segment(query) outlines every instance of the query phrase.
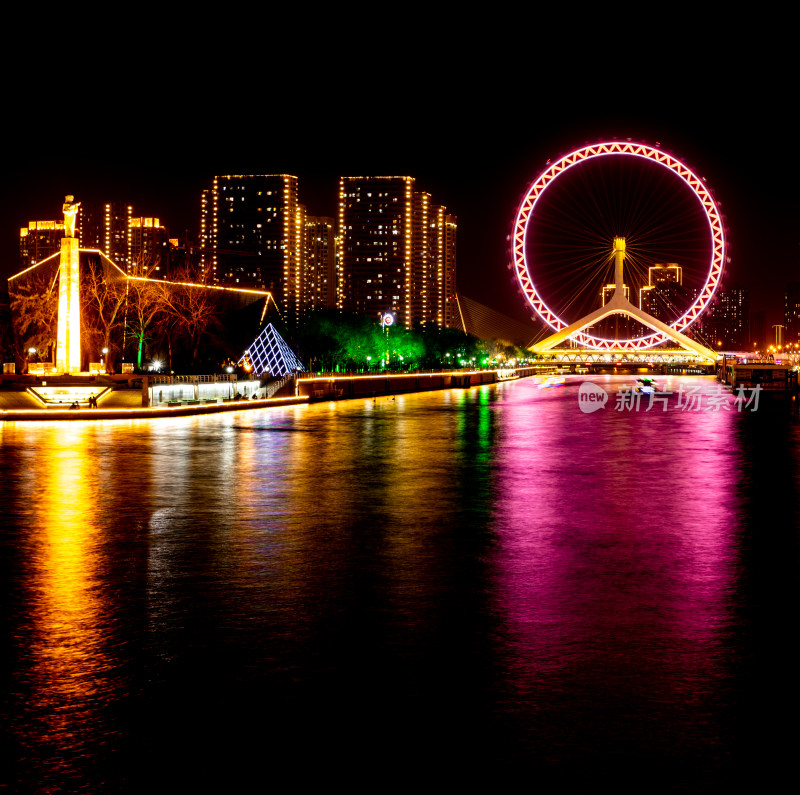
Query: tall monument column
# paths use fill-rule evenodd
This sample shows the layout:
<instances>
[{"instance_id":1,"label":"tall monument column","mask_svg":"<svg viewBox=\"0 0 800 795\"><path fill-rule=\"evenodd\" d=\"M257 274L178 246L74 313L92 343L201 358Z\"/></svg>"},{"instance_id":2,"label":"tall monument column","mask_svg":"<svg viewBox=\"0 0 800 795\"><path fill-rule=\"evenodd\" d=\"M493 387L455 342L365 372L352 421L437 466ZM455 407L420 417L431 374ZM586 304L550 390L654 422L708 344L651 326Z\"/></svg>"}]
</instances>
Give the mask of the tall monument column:
<instances>
[{"instance_id":1,"label":"tall monument column","mask_svg":"<svg viewBox=\"0 0 800 795\"><path fill-rule=\"evenodd\" d=\"M67 195L63 206L65 234L61 241L59 280L58 325L56 355L56 369L63 373L79 372L81 368L79 281L79 242L75 235L75 221L79 204L74 202L74 196Z\"/></svg>"}]
</instances>

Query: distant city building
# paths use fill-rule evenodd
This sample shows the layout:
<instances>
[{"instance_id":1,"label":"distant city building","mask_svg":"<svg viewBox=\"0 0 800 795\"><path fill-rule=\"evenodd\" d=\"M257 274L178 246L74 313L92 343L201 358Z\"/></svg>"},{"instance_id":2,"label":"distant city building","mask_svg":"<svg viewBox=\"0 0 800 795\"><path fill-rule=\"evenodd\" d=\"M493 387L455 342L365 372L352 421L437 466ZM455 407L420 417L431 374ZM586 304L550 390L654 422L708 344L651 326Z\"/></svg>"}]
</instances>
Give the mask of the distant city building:
<instances>
[{"instance_id":1,"label":"distant city building","mask_svg":"<svg viewBox=\"0 0 800 795\"><path fill-rule=\"evenodd\" d=\"M703 333L713 344L715 349L746 351L751 348L749 327L750 315L749 292L746 288L738 287L732 287L717 293L717 299L709 314L704 318L702 327Z\"/></svg>"},{"instance_id":2,"label":"distant city building","mask_svg":"<svg viewBox=\"0 0 800 795\"><path fill-rule=\"evenodd\" d=\"M648 284L654 286L664 283L675 283L682 284L682 267L676 263L670 263L665 265L661 264L657 264L648 268Z\"/></svg>"},{"instance_id":3,"label":"distant city building","mask_svg":"<svg viewBox=\"0 0 800 795\"><path fill-rule=\"evenodd\" d=\"M167 229L161 225L158 218L148 217L133 217L133 206L119 202L92 203L80 203L77 226L81 249L99 249L121 269L130 275L143 275L162 276L168 267L169 246Z\"/></svg>"},{"instance_id":4,"label":"distant city building","mask_svg":"<svg viewBox=\"0 0 800 795\"><path fill-rule=\"evenodd\" d=\"M784 314L784 337L786 344L795 344L800 342L800 282L791 282L786 287L785 293Z\"/></svg>"},{"instance_id":5,"label":"distant city building","mask_svg":"<svg viewBox=\"0 0 800 795\"><path fill-rule=\"evenodd\" d=\"M339 306L347 310L374 315L387 311L395 312L399 322L408 327L418 323L455 324L457 309L455 302L456 221L444 208L433 204L430 194L415 191L415 178L406 176L351 177L340 177L338 222L339 248Z\"/></svg>"},{"instance_id":6,"label":"distant city building","mask_svg":"<svg viewBox=\"0 0 800 795\"><path fill-rule=\"evenodd\" d=\"M21 270L28 268L59 252L61 248L61 241L65 233L63 220L55 221L30 221L27 226L20 229L19 263Z\"/></svg>"},{"instance_id":7,"label":"distant city building","mask_svg":"<svg viewBox=\"0 0 800 795\"><path fill-rule=\"evenodd\" d=\"M601 306L605 306L614 294L616 288L615 284L605 284L601 291ZM623 284L623 290L625 298L629 300L629 289L628 285Z\"/></svg>"},{"instance_id":8,"label":"distant city building","mask_svg":"<svg viewBox=\"0 0 800 795\"><path fill-rule=\"evenodd\" d=\"M81 203L77 219L77 228L81 249L99 249L124 271L128 272L131 264L130 249L130 223L133 213L132 206L119 202L97 203Z\"/></svg>"},{"instance_id":9,"label":"distant city building","mask_svg":"<svg viewBox=\"0 0 800 795\"><path fill-rule=\"evenodd\" d=\"M298 203L298 181L294 175L222 175L214 177L212 186L201 195L201 244L205 252L205 261L212 270L214 280L220 284L269 290L288 319L297 318L301 312L301 275L303 256L304 210Z\"/></svg>"},{"instance_id":10,"label":"distant city building","mask_svg":"<svg viewBox=\"0 0 800 795\"><path fill-rule=\"evenodd\" d=\"M634 329L640 324L628 316L615 313L599 321L586 330L590 333L606 339L621 339L634 336ZM612 297L616 288L616 284L604 284L601 290L600 297L600 305L605 306ZM629 298L629 286L623 283L623 290L625 298Z\"/></svg>"},{"instance_id":11,"label":"distant city building","mask_svg":"<svg viewBox=\"0 0 800 795\"><path fill-rule=\"evenodd\" d=\"M158 218L143 217L139 218L131 218L129 222L129 239L128 274L133 275L165 278L169 265L170 244L167 229L160 225Z\"/></svg>"},{"instance_id":12,"label":"distant city building","mask_svg":"<svg viewBox=\"0 0 800 795\"><path fill-rule=\"evenodd\" d=\"M671 325L687 310L694 300L694 293L682 284L682 267L675 263L665 264L657 264L648 268L648 284L640 289L639 302L639 307L653 317L663 322Z\"/></svg>"}]
</instances>

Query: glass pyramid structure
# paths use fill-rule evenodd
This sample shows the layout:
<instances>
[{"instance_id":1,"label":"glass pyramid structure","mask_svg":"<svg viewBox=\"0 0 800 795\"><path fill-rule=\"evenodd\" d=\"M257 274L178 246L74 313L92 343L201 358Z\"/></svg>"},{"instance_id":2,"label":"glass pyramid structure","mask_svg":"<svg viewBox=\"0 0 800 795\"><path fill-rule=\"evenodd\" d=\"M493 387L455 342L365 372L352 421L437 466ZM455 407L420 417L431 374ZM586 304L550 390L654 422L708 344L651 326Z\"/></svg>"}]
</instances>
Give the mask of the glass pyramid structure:
<instances>
[{"instance_id":1,"label":"glass pyramid structure","mask_svg":"<svg viewBox=\"0 0 800 795\"><path fill-rule=\"evenodd\" d=\"M295 371L302 372L305 368L271 323L269 323L250 346L237 364L249 367L254 374L270 373L273 377L281 377Z\"/></svg>"}]
</instances>

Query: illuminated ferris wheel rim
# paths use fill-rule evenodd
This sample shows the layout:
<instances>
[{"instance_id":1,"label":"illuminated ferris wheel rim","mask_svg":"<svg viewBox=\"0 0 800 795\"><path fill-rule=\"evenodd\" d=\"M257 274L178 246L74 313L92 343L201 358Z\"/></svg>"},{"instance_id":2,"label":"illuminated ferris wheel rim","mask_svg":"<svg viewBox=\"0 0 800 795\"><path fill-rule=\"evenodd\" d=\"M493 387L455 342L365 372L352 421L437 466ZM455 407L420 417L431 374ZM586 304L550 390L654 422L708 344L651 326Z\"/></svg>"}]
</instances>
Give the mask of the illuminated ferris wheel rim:
<instances>
[{"instance_id":1,"label":"illuminated ferris wheel rim","mask_svg":"<svg viewBox=\"0 0 800 795\"><path fill-rule=\"evenodd\" d=\"M631 156L651 161L665 167L682 179L699 201L706 217L712 244L708 275L694 303L670 326L680 333L695 322L708 306L720 282L725 260L725 239L723 223L719 209L704 181L683 163L667 153L655 147L641 143L613 141L584 146L569 153L550 165L530 186L517 211L513 237L513 259L517 279L526 298L539 317L556 332L569 325L558 317L545 303L538 294L532 278L525 246L527 230L536 204L549 185L560 175L574 166L592 159L615 155ZM667 336L659 331L644 337L622 341L607 340L594 337L582 331L572 337L579 343L593 347L643 349L651 347L667 340Z\"/></svg>"}]
</instances>

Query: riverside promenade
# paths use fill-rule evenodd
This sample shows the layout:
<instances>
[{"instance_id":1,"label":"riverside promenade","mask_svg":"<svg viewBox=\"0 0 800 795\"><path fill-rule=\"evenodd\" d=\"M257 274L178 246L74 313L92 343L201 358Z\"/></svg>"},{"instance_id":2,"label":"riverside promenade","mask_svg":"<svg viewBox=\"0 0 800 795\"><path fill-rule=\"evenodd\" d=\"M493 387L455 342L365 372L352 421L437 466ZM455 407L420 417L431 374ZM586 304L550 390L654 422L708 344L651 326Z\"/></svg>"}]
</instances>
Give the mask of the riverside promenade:
<instances>
[{"instance_id":1,"label":"riverside promenade","mask_svg":"<svg viewBox=\"0 0 800 795\"><path fill-rule=\"evenodd\" d=\"M352 399L454 388L463 388L545 374L540 368L527 368L404 373L336 374L309 374L283 380L274 394L258 382L237 382L234 378L224 380L225 395L198 399L201 386L209 386L215 376L178 376L171 378L142 375L94 378L81 376L52 376L40 378L29 376L4 376L0 384L0 421L65 421L109 419L153 419L288 406L320 401ZM163 401L163 390L187 387L195 397ZM96 406L89 398L96 396ZM239 389L246 393L239 397Z\"/></svg>"}]
</instances>

